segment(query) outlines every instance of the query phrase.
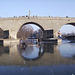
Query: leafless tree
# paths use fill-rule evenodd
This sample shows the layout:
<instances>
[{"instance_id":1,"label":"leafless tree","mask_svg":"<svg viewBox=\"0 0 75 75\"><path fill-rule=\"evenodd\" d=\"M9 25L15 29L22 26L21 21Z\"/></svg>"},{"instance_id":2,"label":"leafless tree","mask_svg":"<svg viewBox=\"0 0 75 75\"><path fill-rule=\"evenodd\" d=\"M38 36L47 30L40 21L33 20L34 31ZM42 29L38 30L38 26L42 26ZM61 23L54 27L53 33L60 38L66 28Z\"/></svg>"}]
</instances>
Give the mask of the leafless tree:
<instances>
[{"instance_id":1,"label":"leafless tree","mask_svg":"<svg viewBox=\"0 0 75 75\"><path fill-rule=\"evenodd\" d=\"M24 26L20 28L18 32L17 37L22 39L26 39L26 38L31 36L31 33L33 33L33 29L32 26L28 25L24 25Z\"/></svg>"}]
</instances>

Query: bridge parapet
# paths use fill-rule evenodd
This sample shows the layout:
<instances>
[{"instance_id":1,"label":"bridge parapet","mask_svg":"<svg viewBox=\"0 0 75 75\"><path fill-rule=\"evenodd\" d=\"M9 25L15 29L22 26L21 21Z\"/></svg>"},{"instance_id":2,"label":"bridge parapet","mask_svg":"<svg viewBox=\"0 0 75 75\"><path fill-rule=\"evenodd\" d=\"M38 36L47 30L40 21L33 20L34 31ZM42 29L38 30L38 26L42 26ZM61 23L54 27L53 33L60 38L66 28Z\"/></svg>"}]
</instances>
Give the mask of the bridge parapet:
<instances>
[{"instance_id":1,"label":"bridge parapet","mask_svg":"<svg viewBox=\"0 0 75 75\"><path fill-rule=\"evenodd\" d=\"M47 19L52 20L66 20L70 19L75 20L75 18L69 17L68 18L64 17L30 17L30 19L43 19L47 20L45 19L49 20ZM8 17L6 18L0 18L0 20L14 20L25 19L29 19L29 17Z\"/></svg>"}]
</instances>

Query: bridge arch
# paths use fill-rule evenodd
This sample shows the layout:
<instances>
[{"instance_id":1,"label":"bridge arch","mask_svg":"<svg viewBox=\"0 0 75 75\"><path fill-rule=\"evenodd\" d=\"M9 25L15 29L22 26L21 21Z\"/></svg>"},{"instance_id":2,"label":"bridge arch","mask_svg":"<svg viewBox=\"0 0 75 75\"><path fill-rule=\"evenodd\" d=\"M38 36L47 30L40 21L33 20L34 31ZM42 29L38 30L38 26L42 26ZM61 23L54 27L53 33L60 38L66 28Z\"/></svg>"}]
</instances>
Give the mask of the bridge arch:
<instances>
[{"instance_id":1,"label":"bridge arch","mask_svg":"<svg viewBox=\"0 0 75 75\"><path fill-rule=\"evenodd\" d=\"M65 24L68 25L68 24L74 26L75 26L75 23L73 22Z\"/></svg>"},{"instance_id":2,"label":"bridge arch","mask_svg":"<svg viewBox=\"0 0 75 75\"><path fill-rule=\"evenodd\" d=\"M70 23L65 23L60 26L59 29L60 31L61 27L63 27L65 25L71 25L75 27L75 22L68 22Z\"/></svg>"},{"instance_id":3,"label":"bridge arch","mask_svg":"<svg viewBox=\"0 0 75 75\"><path fill-rule=\"evenodd\" d=\"M28 24L33 24L41 28L43 32L44 30L44 29L40 24L33 22L28 22L24 23L21 27Z\"/></svg>"},{"instance_id":4,"label":"bridge arch","mask_svg":"<svg viewBox=\"0 0 75 75\"><path fill-rule=\"evenodd\" d=\"M21 28L26 25L29 25L30 24L38 26L42 31L42 35L44 31L44 28L39 24L35 22L27 22L23 24L19 27L19 28L17 32L17 39L18 37L18 32L20 29Z\"/></svg>"},{"instance_id":5,"label":"bridge arch","mask_svg":"<svg viewBox=\"0 0 75 75\"><path fill-rule=\"evenodd\" d=\"M70 23L65 23L64 26L63 24L59 30L63 36L64 33L64 35L67 34L75 33L74 30L75 32L75 22L68 22Z\"/></svg>"}]
</instances>

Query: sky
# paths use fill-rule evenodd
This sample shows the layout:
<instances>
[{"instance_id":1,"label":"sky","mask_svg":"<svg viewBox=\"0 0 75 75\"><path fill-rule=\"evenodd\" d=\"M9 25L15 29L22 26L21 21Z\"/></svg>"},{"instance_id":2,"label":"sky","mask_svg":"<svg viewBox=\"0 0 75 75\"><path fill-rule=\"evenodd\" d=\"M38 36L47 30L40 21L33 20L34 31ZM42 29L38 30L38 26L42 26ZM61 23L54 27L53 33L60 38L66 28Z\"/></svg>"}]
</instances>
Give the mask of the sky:
<instances>
[{"instance_id":1,"label":"sky","mask_svg":"<svg viewBox=\"0 0 75 75\"><path fill-rule=\"evenodd\" d=\"M74 10L75 4L75 0L0 0L0 17L9 17L18 16L16 17L20 16L24 16L29 15L29 9L31 12L31 16L34 16L32 15L37 16L35 15L40 16L49 16L58 17L56 16L63 17L67 16L71 17L75 17L75 8Z\"/></svg>"},{"instance_id":2,"label":"sky","mask_svg":"<svg viewBox=\"0 0 75 75\"><path fill-rule=\"evenodd\" d=\"M70 24L66 25L63 25L60 29L61 34L68 34L75 33L75 26L69 25Z\"/></svg>"}]
</instances>

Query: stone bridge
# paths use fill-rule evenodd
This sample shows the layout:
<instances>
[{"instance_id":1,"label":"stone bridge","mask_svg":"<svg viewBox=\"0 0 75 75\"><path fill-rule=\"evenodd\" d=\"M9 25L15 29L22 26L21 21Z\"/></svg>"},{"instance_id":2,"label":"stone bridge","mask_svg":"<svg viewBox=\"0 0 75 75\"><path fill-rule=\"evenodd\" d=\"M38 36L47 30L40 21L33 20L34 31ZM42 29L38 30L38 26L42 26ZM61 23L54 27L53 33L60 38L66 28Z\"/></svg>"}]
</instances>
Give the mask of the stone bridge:
<instances>
[{"instance_id":1,"label":"stone bridge","mask_svg":"<svg viewBox=\"0 0 75 75\"><path fill-rule=\"evenodd\" d=\"M57 34L59 30L62 26L66 24L70 24L75 26L75 18L69 17L13 17L9 18L0 18L0 28L4 31L9 30L9 37L16 39L17 39L17 34L19 30L23 25L30 24L34 24L38 26L43 30L53 30L54 31L54 35L56 36L59 34Z\"/></svg>"}]
</instances>

